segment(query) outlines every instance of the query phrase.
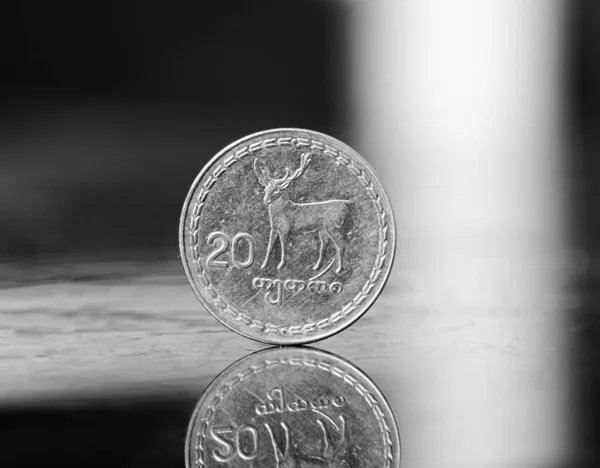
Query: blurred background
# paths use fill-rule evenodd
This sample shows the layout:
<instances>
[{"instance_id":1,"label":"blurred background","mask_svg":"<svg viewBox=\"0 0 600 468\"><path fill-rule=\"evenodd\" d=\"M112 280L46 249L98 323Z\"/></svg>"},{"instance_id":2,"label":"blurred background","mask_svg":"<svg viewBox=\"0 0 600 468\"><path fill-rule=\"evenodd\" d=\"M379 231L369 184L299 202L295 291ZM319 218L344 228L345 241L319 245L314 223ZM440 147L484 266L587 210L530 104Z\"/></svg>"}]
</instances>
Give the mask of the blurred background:
<instances>
[{"instance_id":1,"label":"blurred background","mask_svg":"<svg viewBox=\"0 0 600 468\"><path fill-rule=\"evenodd\" d=\"M597 153L600 143L600 4L582 0L408 0L169 2L124 0L99 2L13 2L2 7L0 29L0 317L0 466L31 466L59 462L64 466L182 466L185 432L194 404L209 381L228 364L261 346L225 330L198 304L183 274L176 241L181 206L194 177L218 150L246 134L274 127L303 127L327 133L355 147L380 175L395 208L398 236L395 267L381 299L360 321L341 334L316 345L354 362L378 383L396 413L403 443L404 467L579 467L600 465L600 332L597 303L600 287L600 225Z\"/></svg>"}]
</instances>

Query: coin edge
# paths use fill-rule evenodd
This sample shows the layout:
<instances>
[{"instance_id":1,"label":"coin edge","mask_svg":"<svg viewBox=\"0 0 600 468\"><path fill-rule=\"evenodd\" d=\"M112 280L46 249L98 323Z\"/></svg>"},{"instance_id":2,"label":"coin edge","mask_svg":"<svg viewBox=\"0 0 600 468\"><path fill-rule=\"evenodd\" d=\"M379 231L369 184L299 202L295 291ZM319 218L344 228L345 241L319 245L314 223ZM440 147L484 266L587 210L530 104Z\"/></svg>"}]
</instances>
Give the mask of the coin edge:
<instances>
[{"instance_id":1,"label":"coin edge","mask_svg":"<svg viewBox=\"0 0 600 468\"><path fill-rule=\"evenodd\" d=\"M360 319L370 309L381 293L391 274L395 258L396 248L396 224L391 201L378 175L373 168L360 153L336 138L318 131L300 128L284 127L265 130L247 135L231 143L222 149L206 163L191 185L185 200L180 217L179 230L179 247L180 255L186 276L194 293L204 307L219 323L238 334L255 341L268 344L281 345L297 345L315 342L331 337L344 330ZM222 320L211 308L214 304L208 303L200 292L188 265L184 243L185 235L185 221L191 205L192 198L201 180L227 152L246 141L263 136L280 132L294 132L303 133L320 137L339 147L339 150L351 153L374 177L372 182L383 195L389 209L385 212L389 217L390 246L388 248L389 254L389 266L380 279L374 286L375 292L371 291L366 298L363 310L346 319L341 325L321 334L317 332L312 336L305 336L307 332L300 335L275 335L274 340L267 336L255 336ZM328 318L330 319L337 312L333 312Z\"/></svg>"},{"instance_id":2,"label":"coin edge","mask_svg":"<svg viewBox=\"0 0 600 468\"><path fill-rule=\"evenodd\" d=\"M322 355L323 358L337 361L359 376L363 383L367 383L376 394L375 396L379 399L379 406L383 406L385 412L386 411L392 426L389 431L395 438L397 445L397 457L393 457L396 461L392 468L398 468L401 466L402 454L402 446L398 424L397 420L389 402L379 387L360 367L341 357L329 351L311 347L288 347L284 348L276 347L270 347L268 348L259 350L244 356L234 362L228 366L216 376L207 386L195 406L186 432L185 445L185 460L186 468L197 468L191 461L191 451L190 447L194 428L201 409L211 395L226 379L229 374L234 375L232 371L246 361L251 361L262 354L268 355L276 351L285 352L292 354L296 352ZM264 363L267 359L257 361L260 363ZM340 377L333 372L329 372L334 376ZM200 464L201 468L206 464Z\"/></svg>"}]
</instances>

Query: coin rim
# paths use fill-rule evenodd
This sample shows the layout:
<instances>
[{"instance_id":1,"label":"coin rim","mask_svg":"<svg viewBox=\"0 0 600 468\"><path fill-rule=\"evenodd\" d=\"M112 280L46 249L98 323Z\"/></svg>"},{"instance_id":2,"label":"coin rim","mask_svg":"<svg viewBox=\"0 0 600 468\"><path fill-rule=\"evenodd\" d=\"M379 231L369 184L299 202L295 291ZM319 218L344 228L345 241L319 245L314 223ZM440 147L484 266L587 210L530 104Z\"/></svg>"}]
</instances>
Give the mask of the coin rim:
<instances>
[{"instance_id":1,"label":"coin rim","mask_svg":"<svg viewBox=\"0 0 600 468\"><path fill-rule=\"evenodd\" d=\"M228 366L215 377L207 386L196 404L191 416L186 433L185 444L185 460L186 468L196 468L191 462L191 452L190 447L193 431L198 416L203 406L209 398L228 376L233 373L233 370L240 366L243 362L252 360L256 356L262 354L268 355L276 351L290 353L290 359L294 357L293 352L304 352L313 353L319 356L319 361L323 358L333 360L346 366L359 377L362 379L362 383L369 384L379 400L380 404L389 416L389 424L394 427L389 430L395 435L397 442L397 460L393 468L399 468L401 465L402 453L402 445L397 421L389 402L375 382L358 366L332 352L317 348L306 346L301 346L283 347L273 346L268 348L259 350L246 355L240 358ZM264 362L269 358L265 358L259 362Z\"/></svg>"},{"instance_id":2,"label":"coin rim","mask_svg":"<svg viewBox=\"0 0 600 468\"><path fill-rule=\"evenodd\" d=\"M180 217L179 230L179 247L180 255L186 276L195 295L204 307L219 323L238 334L252 340L262 343L287 346L311 343L333 336L350 326L361 318L371 307L386 285L392 270L395 258L396 244L396 225L391 201L378 175L370 164L355 150L335 137L316 131L302 128L284 127L265 130L247 135L229 144L212 157L195 178L186 196ZM374 183L385 198L389 207L388 211L391 239L389 248L389 267L364 302L363 310L348 317L342 322L338 328L334 327L324 333L314 332L314 336L306 336L305 334L284 336L284 339L277 339L280 335L276 333L274 340L268 336L253 336L244 330L226 322L215 312L210 309L215 305L209 303L200 292L188 265L184 243L185 235L185 220L189 210L191 200L201 179L209 172L217 161L233 148L248 140L277 132L302 132L314 135L334 142L341 150L352 154L374 177Z\"/></svg>"}]
</instances>

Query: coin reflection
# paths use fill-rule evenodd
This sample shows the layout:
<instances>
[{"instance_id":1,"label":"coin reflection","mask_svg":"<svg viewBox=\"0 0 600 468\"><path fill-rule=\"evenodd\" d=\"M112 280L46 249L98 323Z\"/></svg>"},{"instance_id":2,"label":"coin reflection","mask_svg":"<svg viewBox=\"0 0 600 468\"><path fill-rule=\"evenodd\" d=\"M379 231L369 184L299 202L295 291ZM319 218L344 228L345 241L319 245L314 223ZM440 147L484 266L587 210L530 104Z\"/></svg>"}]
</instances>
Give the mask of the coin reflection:
<instances>
[{"instance_id":1,"label":"coin reflection","mask_svg":"<svg viewBox=\"0 0 600 468\"><path fill-rule=\"evenodd\" d=\"M269 348L246 356L223 371L208 387L198 403L191 419L186 442L186 462L188 467L237 466L289 468L312 467L379 467L391 468L400 466L400 443L396 422L388 404L378 388L363 372L347 361L331 353L304 347Z\"/></svg>"}]
</instances>

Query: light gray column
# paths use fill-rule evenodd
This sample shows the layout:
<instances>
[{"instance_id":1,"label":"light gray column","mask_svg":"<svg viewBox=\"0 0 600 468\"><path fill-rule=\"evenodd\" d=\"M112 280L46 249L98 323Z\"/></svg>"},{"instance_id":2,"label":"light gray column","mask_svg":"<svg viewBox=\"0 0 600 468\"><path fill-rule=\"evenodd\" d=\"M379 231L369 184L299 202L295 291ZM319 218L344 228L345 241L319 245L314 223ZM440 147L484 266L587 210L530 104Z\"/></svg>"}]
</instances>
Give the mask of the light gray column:
<instances>
[{"instance_id":1,"label":"light gray column","mask_svg":"<svg viewBox=\"0 0 600 468\"><path fill-rule=\"evenodd\" d=\"M379 172L394 204L399 234L396 266L387 292L393 315L380 312L384 327L389 326L388 351L398 356L398 368L389 371L398 394L390 395L400 421L405 467L517 467L550 466L568 455L570 430L565 416L566 384L561 309L567 221L565 215L561 122L561 65L562 3L552 0L367 0L350 2L351 24L349 30L351 91L354 107L353 143Z\"/></svg>"}]
</instances>

